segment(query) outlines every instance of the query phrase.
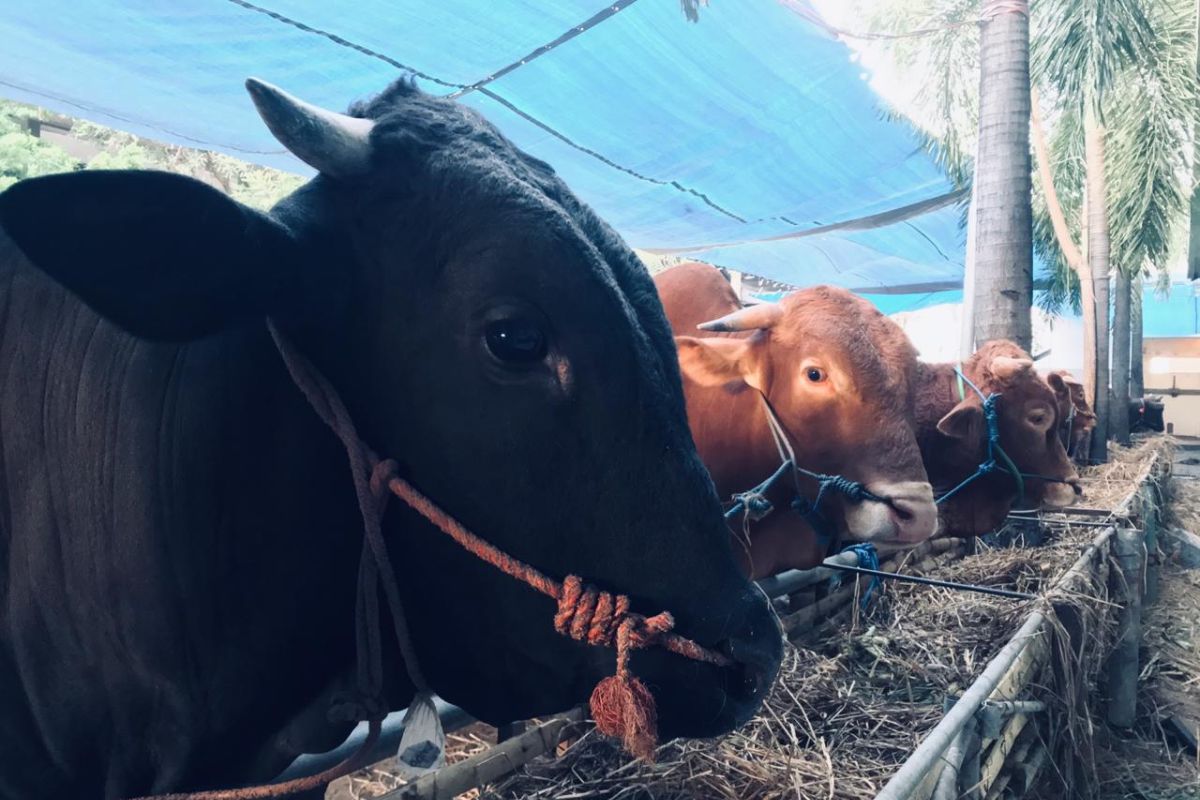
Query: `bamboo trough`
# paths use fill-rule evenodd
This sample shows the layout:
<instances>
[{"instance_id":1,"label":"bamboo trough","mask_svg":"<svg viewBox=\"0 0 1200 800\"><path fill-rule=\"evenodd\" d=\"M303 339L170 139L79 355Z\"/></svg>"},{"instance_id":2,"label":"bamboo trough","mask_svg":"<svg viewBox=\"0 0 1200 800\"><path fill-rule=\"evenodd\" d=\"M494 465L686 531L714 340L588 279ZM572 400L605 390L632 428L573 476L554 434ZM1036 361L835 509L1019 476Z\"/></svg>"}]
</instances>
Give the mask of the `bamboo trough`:
<instances>
[{"instance_id":1,"label":"bamboo trough","mask_svg":"<svg viewBox=\"0 0 1200 800\"><path fill-rule=\"evenodd\" d=\"M1070 564L1056 575L1048 571L1055 563L1022 564L1014 573L1017 580L1042 580L1038 599L1001 612L1011 633L966 684L950 681L935 710L925 711L940 687L909 688L914 704L869 698L847 713L845 692L853 693L855 683L816 682L823 688L776 688L798 694L823 691L832 696L799 711L809 727L780 723L781 712L769 701L760 718L775 727L769 733L737 732L721 742L665 743L656 766L629 761L592 732L580 708L548 720L412 783L385 791L336 797L441 800L465 794L500 799L567 797L577 800L635 796L653 798L743 798L808 797L895 800L991 799L1021 795L1048 773L1065 770L1054 749L1077 734L1069 720L1088 700L1088 686L1062 687L1086 651L1092 659L1113 654L1095 681L1110 699L1106 708L1110 722L1119 725L1132 706L1138 675L1136 612L1153 581L1154 559L1141 560L1143 552L1154 552L1162 483L1170 473L1169 449L1155 446L1136 472L1107 488L1125 494L1099 498L1073 520L1069 512L1045 520L1048 530L1070 529L1075 539L1055 546L1056 564ZM832 641L845 650L869 648L874 625L858 606L867 579L850 580L823 592L833 570L820 569L782 574L763 582L763 590L775 597L788 638L798 644L785 668L805 677L829 667L829 660L808 650L809 642ZM975 541L938 538L883 562L883 571L943 575L967 568ZM870 763L859 775L848 775L836 740L838 714L886 741L866 756L851 757ZM788 758L762 758L762 751L792 731ZM813 713L830 718L823 732ZM886 717L894 712L904 719L893 725ZM1108 513L1094 513L1103 500ZM909 744L897 753L907 733Z\"/></svg>"}]
</instances>

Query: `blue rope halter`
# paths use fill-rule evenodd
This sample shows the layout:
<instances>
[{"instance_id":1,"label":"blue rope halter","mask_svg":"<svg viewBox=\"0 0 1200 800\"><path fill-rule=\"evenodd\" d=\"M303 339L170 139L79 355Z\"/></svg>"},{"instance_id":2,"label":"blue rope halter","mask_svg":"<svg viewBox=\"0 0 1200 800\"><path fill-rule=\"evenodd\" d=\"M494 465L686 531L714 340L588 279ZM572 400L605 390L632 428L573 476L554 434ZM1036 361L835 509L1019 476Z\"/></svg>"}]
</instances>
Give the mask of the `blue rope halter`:
<instances>
[{"instance_id":1,"label":"blue rope halter","mask_svg":"<svg viewBox=\"0 0 1200 800\"><path fill-rule=\"evenodd\" d=\"M747 491L733 495L734 504L724 515L730 521L744 513L749 521L759 521L775 509L765 495L781 478L790 473L796 484L796 496L791 506L815 531L821 544L831 553L837 544L837 527L821 511L821 503L830 494L841 494L854 504L869 501L891 504L891 499L871 493L863 484L840 475L831 475L810 471L797 465L793 448L787 435L765 396L762 396L763 407L781 459L781 464L773 474L757 486ZM816 482L818 487L816 498L810 501L802 494L799 483L800 475Z\"/></svg>"},{"instance_id":2,"label":"blue rope halter","mask_svg":"<svg viewBox=\"0 0 1200 800\"><path fill-rule=\"evenodd\" d=\"M1033 473L1022 472L1000 444L999 419L997 405L1002 394L998 393L984 394L975 383L965 376L960 365L955 369L960 399L965 399L964 383L971 388L981 400L986 427L986 455L975 471L960 483L937 498L935 504L941 504L975 481L991 473L1001 471L1006 472L1013 477L1017 493L1016 503L1018 507L1024 504L1026 479L1060 483L1070 483L1065 480Z\"/></svg>"},{"instance_id":3,"label":"blue rope halter","mask_svg":"<svg viewBox=\"0 0 1200 800\"><path fill-rule=\"evenodd\" d=\"M876 572L880 571L880 562L877 550L871 542L863 542L846 547L842 552L854 552L858 559L858 566ZM882 586L882 580L879 575L872 575L867 587L862 596L860 603L861 610L866 611L875 590ZM840 584L840 577L835 580Z\"/></svg>"}]
</instances>

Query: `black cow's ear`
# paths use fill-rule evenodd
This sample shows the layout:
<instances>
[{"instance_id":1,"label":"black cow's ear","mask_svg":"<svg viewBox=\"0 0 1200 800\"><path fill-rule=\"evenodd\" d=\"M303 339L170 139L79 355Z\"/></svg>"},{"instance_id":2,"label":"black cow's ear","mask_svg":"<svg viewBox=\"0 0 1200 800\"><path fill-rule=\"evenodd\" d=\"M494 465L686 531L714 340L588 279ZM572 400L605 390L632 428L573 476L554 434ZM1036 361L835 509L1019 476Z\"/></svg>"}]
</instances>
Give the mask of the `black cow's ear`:
<instances>
[{"instance_id":1,"label":"black cow's ear","mask_svg":"<svg viewBox=\"0 0 1200 800\"><path fill-rule=\"evenodd\" d=\"M302 251L288 230L271 217L240 204L198 180L163 172L139 171L84 171L25 180L0 193L0 225L34 264L80 298L103 317L139 337L161 341L185 341L213 333L233 321L272 313L296 289Z\"/></svg>"}]
</instances>

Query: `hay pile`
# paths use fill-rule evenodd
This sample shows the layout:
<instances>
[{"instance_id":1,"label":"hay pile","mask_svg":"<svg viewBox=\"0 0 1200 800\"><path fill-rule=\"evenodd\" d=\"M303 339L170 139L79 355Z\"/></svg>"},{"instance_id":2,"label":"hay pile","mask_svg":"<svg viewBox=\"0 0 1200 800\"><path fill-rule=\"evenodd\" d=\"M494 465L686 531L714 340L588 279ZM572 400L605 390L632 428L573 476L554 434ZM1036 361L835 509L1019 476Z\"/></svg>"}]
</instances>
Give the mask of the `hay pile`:
<instances>
[{"instance_id":1,"label":"hay pile","mask_svg":"<svg viewBox=\"0 0 1200 800\"><path fill-rule=\"evenodd\" d=\"M1112 442L1108 444L1109 461L1105 464L1081 470L1081 479L1084 489L1083 505L1095 508L1114 508L1124 500L1130 491L1132 482L1136 480L1152 453L1160 453L1169 456L1172 446L1170 438L1159 435L1140 435L1134 437L1133 444L1127 448Z\"/></svg>"},{"instance_id":2,"label":"hay pile","mask_svg":"<svg viewBox=\"0 0 1200 800\"><path fill-rule=\"evenodd\" d=\"M740 730L718 741L671 742L662 747L656 765L633 763L608 742L593 734L585 735L556 760L538 762L480 795L486 798L560 798L600 800L621 798L763 800L778 798L872 798L942 715L944 697L965 690L1029 612L1029 603L894 583L883 598L845 629L826 629L789 648L779 681L760 714ZM1077 555L1096 532L1089 528L1060 530L1048 546L1035 550L992 550L963 558L938 570L938 577L1033 592L1047 586ZM1076 665L1086 684L1099 667L1099 647L1084 647L1089 663Z\"/></svg>"},{"instance_id":3,"label":"hay pile","mask_svg":"<svg viewBox=\"0 0 1200 800\"><path fill-rule=\"evenodd\" d=\"M483 789L478 797L496 799L616 800L620 798L759 800L779 798L872 799L922 738L942 718L944 698L965 690L1031 611L1032 603L892 582L864 613L856 610L847 624L820 626L788 649L779 680L756 719L718 741L673 741L661 746L655 765L632 762L610 742L590 731L561 749L559 758L538 760L499 783ZM1098 528L1061 523L1052 525L1042 548L991 548L937 565L932 574L944 579L1036 593L1051 586L1096 534ZM1104 586L1088 586L1081 596L1063 596L1058 610L1068 610L1073 629L1082 630L1080 651L1068 654L1061 636L1055 648L1061 668L1029 693L1057 708L1079 708L1094 686L1111 632L1106 606L1087 597L1105 596ZM1128 495L1152 451L1162 446L1160 438L1128 449L1114 448L1112 462L1086 473L1088 506L1115 506ZM1095 786L1090 725L1079 715L1059 714L1082 724L1038 731L1056 757L1051 762L1078 764L1076 770L1052 775L1058 786ZM376 796L399 783L383 766L354 776L353 793L337 796L358 800ZM473 753L484 744L472 742L466 749Z\"/></svg>"}]
</instances>

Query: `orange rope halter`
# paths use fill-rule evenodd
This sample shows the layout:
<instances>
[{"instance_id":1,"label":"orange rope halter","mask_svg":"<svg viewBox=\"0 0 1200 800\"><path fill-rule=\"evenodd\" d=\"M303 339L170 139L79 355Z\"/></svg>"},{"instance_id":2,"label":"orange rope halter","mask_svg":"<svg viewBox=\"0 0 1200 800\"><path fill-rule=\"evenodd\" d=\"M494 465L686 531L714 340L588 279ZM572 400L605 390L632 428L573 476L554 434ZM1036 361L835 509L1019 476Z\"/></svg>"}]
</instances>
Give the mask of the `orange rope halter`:
<instances>
[{"instance_id":1,"label":"orange rope halter","mask_svg":"<svg viewBox=\"0 0 1200 800\"><path fill-rule=\"evenodd\" d=\"M408 483L395 475L395 461L378 461L375 474L387 474L386 486L398 497L474 556L556 601L558 606L554 619L555 630L560 634L591 645L616 646L616 675L601 680L590 697L592 717L603 733L620 739L628 751L639 758L652 759L657 743L655 706L649 691L630 671L629 658L633 650L657 645L684 657L724 667L732 663L725 655L703 648L693 641L672 632L675 619L666 611L649 617L631 611L629 597L601 591L574 575L567 576L561 583L505 553L468 530Z\"/></svg>"},{"instance_id":2,"label":"orange rope halter","mask_svg":"<svg viewBox=\"0 0 1200 800\"><path fill-rule=\"evenodd\" d=\"M656 645L687 658L726 667L732 660L673 632L674 618L666 611L650 617L631 611L629 597L601 591L572 575L558 582L478 537L397 474L396 461L378 459L361 441L336 390L280 333L273 323L268 326L293 380L347 448L357 486L363 484L361 467L369 466L369 478L359 496L368 537L394 617L405 620L379 528L387 500L386 488L472 555L555 600L558 606L553 625L558 633L591 645L616 646L616 674L599 682L589 699L593 718L601 732L620 739L628 751L639 758L652 759L657 745L656 712L652 694L630 671L629 660L631 651ZM408 634L407 624L399 623L396 631L403 659L417 689L426 690Z\"/></svg>"},{"instance_id":3,"label":"orange rope halter","mask_svg":"<svg viewBox=\"0 0 1200 800\"><path fill-rule=\"evenodd\" d=\"M348 759L316 775L281 783L234 789L152 795L135 800L254 800L281 797L316 788L358 769L379 735L381 719L387 714L382 697L382 652L378 622L378 583L389 606L401 655L411 682L418 692L429 691L412 645L398 587L382 534L382 520L390 494L397 496L469 553L558 602L553 626L558 633L587 644L616 647L616 674L598 682L590 698L591 714L600 732L619 739L631 755L652 761L657 745L657 715L652 694L631 672L629 658L633 650L657 645L687 658L720 666L732 665L732 660L673 632L674 618L665 611L650 617L632 611L629 597L598 590L573 574L558 582L478 537L398 475L396 461L380 459L358 438L355 427L338 393L317 369L268 320L268 328L289 373L319 417L332 429L346 449L364 526L364 548L360 563L358 608L356 613L360 702L334 708L338 715L366 719L369 723L368 739Z\"/></svg>"},{"instance_id":4,"label":"orange rope halter","mask_svg":"<svg viewBox=\"0 0 1200 800\"><path fill-rule=\"evenodd\" d=\"M630 671L629 660L631 651L656 645L687 658L720 666L730 665L733 661L673 632L674 619L667 611L648 617L632 611L629 597L600 591L572 575L560 583L478 537L402 478L398 477L395 461L379 459L361 442L341 398L320 372L285 339L273 323L267 324L292 378L313 407L344 444L350 460L366 530L364 559L369 548L377 569L367 570L382 581L386 598L390 604L402 656L415 688L427 690L412 646L380 526L389 491L474 556L558 602L554 622L556 632L584 643L616 647L616 674L601 681L591 695L590 706L599 731L620 739L629 752L642 759L652 759L657 742L656 713L652 695ZM379 646L367 635L367 655L377 662L366 670L378 674Z\"/></svg>"}]
</instances>

